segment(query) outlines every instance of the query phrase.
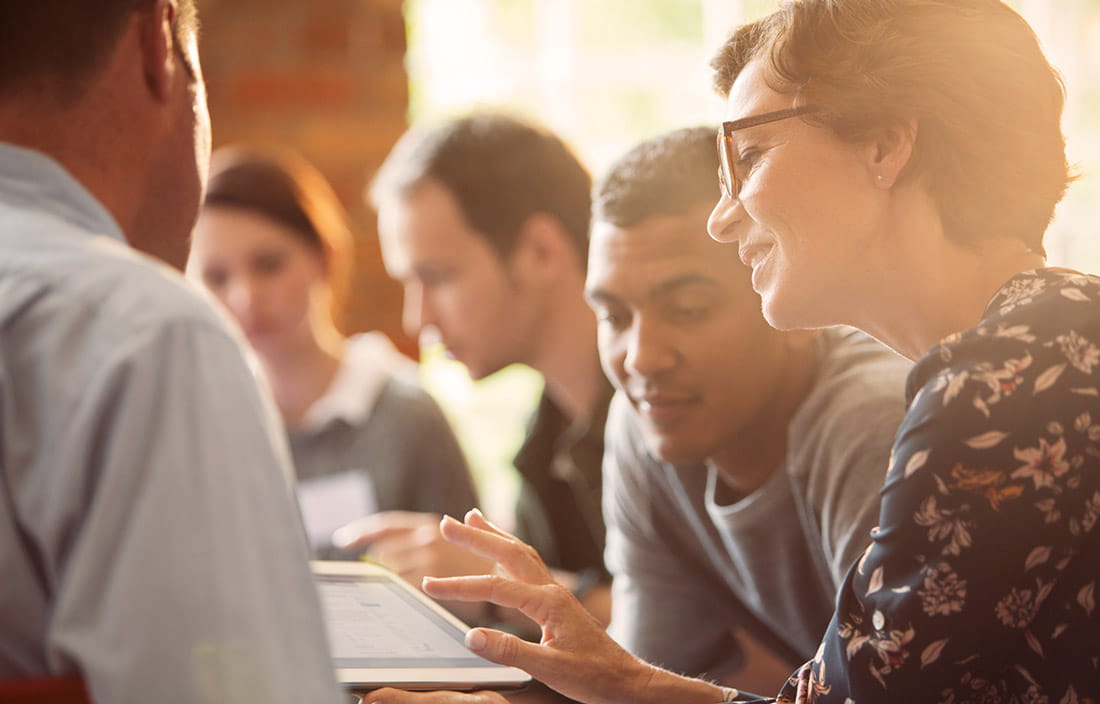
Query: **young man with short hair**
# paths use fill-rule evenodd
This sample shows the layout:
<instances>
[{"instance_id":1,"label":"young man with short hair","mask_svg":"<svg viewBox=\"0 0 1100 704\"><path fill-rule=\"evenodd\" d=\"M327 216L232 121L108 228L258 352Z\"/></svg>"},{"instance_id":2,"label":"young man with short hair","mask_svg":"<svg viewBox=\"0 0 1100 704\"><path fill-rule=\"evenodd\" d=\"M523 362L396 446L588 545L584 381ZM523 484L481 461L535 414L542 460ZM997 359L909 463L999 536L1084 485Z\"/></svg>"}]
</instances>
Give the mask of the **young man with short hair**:
<instances>
[{"instance_id":1,"label":"young man with short hair","mask_svg":"<svg viewBox=\"0 0 1100 704\"><path fill-rule=\"evenodd\" d=\"M595 320L583 297L592 180L581 163L560 138L538 126L499 114L475 114L426 128L413 128L398 142L375 177L369 196L378 211L381 246L387 271L405 287L404 324L411 336L443 342L448 354L465 365L474 379L481 379L511 364L527 364L543 376L546 386L515 464L523 480L515 518L518 533L537 548L562 581L577 592L591 611L606 622L609 609L603 557L604 531L600 505L604 423L611 390L599 368ZM417 585L422 577L481 573L492 565L443 541L437 532L438 516L388 512L357 521L339 533L349 548L364 549Z\"/></svg>"}]
</instances>

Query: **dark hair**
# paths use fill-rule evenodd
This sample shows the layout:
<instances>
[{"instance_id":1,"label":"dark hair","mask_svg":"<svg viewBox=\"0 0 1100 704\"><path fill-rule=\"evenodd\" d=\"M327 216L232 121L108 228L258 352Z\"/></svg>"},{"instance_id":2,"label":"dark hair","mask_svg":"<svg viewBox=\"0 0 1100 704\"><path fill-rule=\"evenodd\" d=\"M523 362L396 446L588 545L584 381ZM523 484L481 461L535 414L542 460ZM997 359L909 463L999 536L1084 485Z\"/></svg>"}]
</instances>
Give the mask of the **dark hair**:
<instances>
[{"instance_id":1,"label":"dark hair","mask_svg":"<svg viewBox=\"0 0 1100 704\"><path fill-rule=\"evenodd\" d=\"M433 128L409 130L397 143L375 176L369 192L370 201L377 208L388 198L406 196L428 179L437 181L455 197L468 223L483 236L502 258L511 254L524 224L532 215L541 213L555 218L569 235L583 264L587 255L587 233L591 203L591 178L583 165L561 139L549 131L504 115L483 113L460 118Z\"/></svg>"},{"instance_id":2,"label":"dark hair","mask_svg":"<svg viewBox=\"0 0 1100 704\"><path fill-rule=\"evenodd\" d=\"M717 181L718 157L715 149L717 127L694 127L675 130L642 142L617 159L594 187L592 222L605 222L621 228L632 227L652 217L682 215L695 206L716 203L720 195Z\"/></svg>"},{"instance_id":3,"label":"dark hair","mask_svg":"<svg viewBox=\"0 0 1100 704\"><path fill-rule=\"evenodd\" d=\"M738 29L712 61L716 88L726 95L740 72L752 58L763 57L769 86L778 91L793 94L795 104L820 104L825 110L802 118L832 130L839 138L855 141L872 136L877 130L917 123L914 152L900 178L921 180L935 201L946 232L958 242L972 244L994 235L1019 239L1036 252L1042 252L1042 236L1071 179L1060 122L1065 98L1062 80L1043 55L1036 36L1023 18L1000 0L790 0L765 19Z\"/></svg>"},{"instance_id":4,"label":"dark hair","mask_svg":"<svg viewBox=\"0 0 1100 704\"><path fill-rule=\"evenodd\" d=\"M9 96L28 89L70 103L81 96L90 79L99 72L132 15L153 5L153 0L32 0L0 3L0 96ZM197 32L198 23L194 0L178 0L178 9L172 30L178 44L182 37Z\"/></svg>"},{"instance_id":5,"label":"dark hair","mask_svg":"<svg viewBox=\"0 0 1100 704\"><path fill-rule=\"evenodd\" d=\"M231 146L217 149L212 156L210 174L203 208L231 208L256 213L286 227L325 258L329 284L338 300L345 294L349 270L352 244L346 213L332 187L318 170L303 158L291 152L240 146Z\"/></svg>"}]
</instances>

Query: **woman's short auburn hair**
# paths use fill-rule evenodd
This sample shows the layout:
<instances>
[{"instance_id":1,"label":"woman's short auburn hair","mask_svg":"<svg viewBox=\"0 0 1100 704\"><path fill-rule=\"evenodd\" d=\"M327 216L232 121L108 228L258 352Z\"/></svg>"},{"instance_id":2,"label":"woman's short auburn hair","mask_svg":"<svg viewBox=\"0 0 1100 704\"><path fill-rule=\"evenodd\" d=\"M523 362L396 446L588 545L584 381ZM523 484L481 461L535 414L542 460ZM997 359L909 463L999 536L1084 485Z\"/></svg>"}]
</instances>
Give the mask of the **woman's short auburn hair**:
<instances>
[{"instance_id":1,"label":"woman's short auburn hair","mask_svg":"<svg viewBox=\"0 0 1100 704\"><path fill-rule=\"evenodd\" d=\"M1070 181L1061 121L1066 92L1060 76L1045 58L1033 30L1020 15L1000 0L789 0L763 20L737 28L712 61L717 91L726 96L744 65L757 58L764 59L766 75L773 90L794 95L794 104L817 104L824 109L802 118L831 130L842 139L854 141L870 138L881 129L917 124L914 152L900 178L921 181L937 204L946 232L958 242L973 245L990 236L1018 238L1035 252L1043 252L1042 237Z\"/></svg>"}]
</instances>

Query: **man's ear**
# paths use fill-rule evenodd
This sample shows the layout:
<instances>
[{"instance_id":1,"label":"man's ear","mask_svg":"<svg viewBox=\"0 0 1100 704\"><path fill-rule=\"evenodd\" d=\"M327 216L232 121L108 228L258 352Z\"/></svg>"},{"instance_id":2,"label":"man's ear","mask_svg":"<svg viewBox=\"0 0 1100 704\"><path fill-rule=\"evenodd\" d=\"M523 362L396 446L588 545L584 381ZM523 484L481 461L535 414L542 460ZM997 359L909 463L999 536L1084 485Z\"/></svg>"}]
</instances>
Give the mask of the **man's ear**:
<instances>
[{"instance_id":1,"label":"man's ear","mask_svg":"<svg viewBox=\"0 0 1100 704\"><path fill-rule=\"evenodd\" d=\"M143 68L146 84L152 96L161 103L170 100L172 82L178 66L175 39L172 28L177 12L176 0L156 0L151 6L135 13L135 22L139 22L139 31Z\"/></svg>"},{"instance_id":2,"label":"man's ear","mask_svg":"<svg viewBox=\"0 0 1100 704\"><path fill-rule=\"evenodd\" d=\"M559 278L567 267L574 266L583 271L583 266L568 234L558 219L545 213L535 213L528 217L523 224L513 252L510 258L513 271L528 281L546 282Z\"/></svg>"},{"instance_id":3,"label":"man's ear","mask_svg":"<svg viewBox=\"0 0 1100 704\"><path fill-rule=\"evenodd\" d=\"M918 130L916 119L888 127L880 128L874 131L868 145L868 167L875 184L883 189L892 187L912 157Z\"/></svg>"}]
</instances>

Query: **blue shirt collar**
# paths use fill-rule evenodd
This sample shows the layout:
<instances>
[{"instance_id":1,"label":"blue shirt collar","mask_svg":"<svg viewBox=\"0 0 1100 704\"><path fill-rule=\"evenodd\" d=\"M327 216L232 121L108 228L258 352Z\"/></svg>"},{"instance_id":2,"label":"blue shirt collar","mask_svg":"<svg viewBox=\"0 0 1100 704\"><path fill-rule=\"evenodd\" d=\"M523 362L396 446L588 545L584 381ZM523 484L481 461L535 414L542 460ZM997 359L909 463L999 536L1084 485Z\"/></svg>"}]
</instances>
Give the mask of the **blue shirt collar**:
<instances>
[{"instance_id":1,"label":"blue shirt collar","mask_svg":"<svg viewBox=\"0 0 1100 704\"><path fill-rule=\"evenodd\" d=\"M58 162L44 153L0 141L0 201L11 199L14 206L49 212L91 233L110 236L126 244L126 239L118 224L104 206Z\"/></svg>"}]
</instances>

